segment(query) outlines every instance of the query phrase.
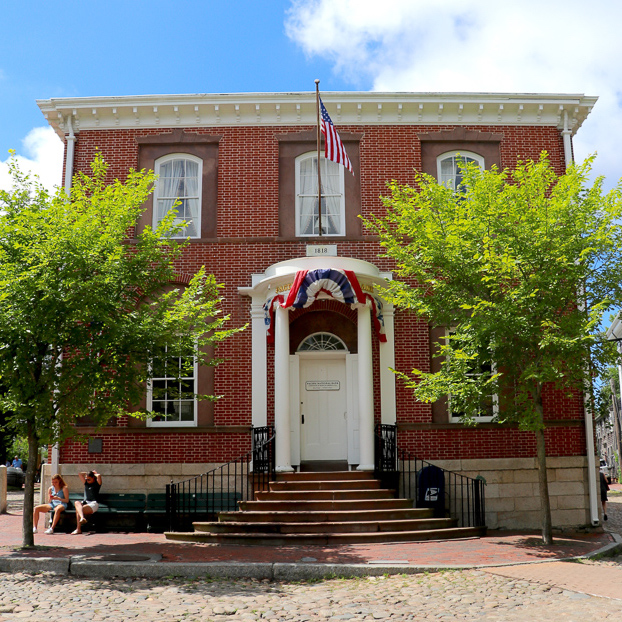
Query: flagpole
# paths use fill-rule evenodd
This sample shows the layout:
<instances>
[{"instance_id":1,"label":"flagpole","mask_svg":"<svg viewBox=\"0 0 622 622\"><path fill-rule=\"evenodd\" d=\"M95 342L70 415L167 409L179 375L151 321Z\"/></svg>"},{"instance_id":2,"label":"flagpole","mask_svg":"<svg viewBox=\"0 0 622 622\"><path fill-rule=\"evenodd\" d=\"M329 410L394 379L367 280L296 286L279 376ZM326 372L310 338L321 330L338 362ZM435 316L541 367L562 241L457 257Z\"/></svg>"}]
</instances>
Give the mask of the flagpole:
<instances>
[{"instance_id":1,"label":"flagpole","mask_svg":"<svg viewBox=\"0 0 622 622\"><path fill-rule=\"evenodd\" d=\"M322 225L321 202L322 195L321 188L320 150L321 144L320 117L320 108L319 85L320 80L315 78L316 92L316 109L317 131L317 162L318 184L318 218L319 236L322 236Z\"/></svg>"}]
</instances>

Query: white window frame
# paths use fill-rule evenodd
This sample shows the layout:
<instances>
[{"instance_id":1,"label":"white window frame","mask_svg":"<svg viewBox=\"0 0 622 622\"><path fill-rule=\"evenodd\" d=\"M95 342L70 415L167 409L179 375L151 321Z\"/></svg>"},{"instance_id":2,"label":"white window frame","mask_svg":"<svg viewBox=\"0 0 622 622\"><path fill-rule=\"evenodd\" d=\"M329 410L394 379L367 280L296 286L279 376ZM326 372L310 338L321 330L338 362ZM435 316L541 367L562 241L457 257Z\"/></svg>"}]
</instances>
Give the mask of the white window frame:
<instances>
[{"instance_id":1,"label":"white window frame","mask_svg":"<svg viewBox=\"0 0 622 622\"><path fill-rule=\"evenodd\" d=\"M320 166L323 172L328 167L336 167L339 175L339 195L334 194L329 196L339 196L339 207L340 213L338 233L322 233L322 237L341 237L346 235L345 226L345 191L344 166L326 159L324 155L320 153ZM296 237L317 237L320 233L301 233L301 193L300 172L302 162L308 159L317 158L317 151L311 151L298 156L295 161L295 191ZM317 196L317 180L315 183L316 189L315 196Z\"/></svg>"},{"instance_id":2,"label":"white window frame","mask_svg":"<svg viewBox=\"0 0 622 622\"><path fill-rule=\"evenodd\" d=\"M455 183L457 171L457 164L455 160L457 156L474 160L481 169L485 169L485 161L484 157L473 152L461 150L453 150L439 155L437 158L437 177L438 183L446 185L455 191L456 190ZM442 178L441 168L441 163L451 157L454 161L454 172L451 180Z\"/></svg>"},{"instance_id":3,"label":"white window frame","mask_svg":"<svg viewBox=\"0 0 622 622\"><path fill-rule=\"evenodd\" d=\"M194 223L196 235L188 235L182 232L170 236L174 239L197 238L201 237L202 198L203 159L187 153L172 153L161 157L156 160L154 166L154 171L156 175L160 176L160 169L162 165L174 160L178 160L182 159L191 161L198 165L198 196L194 197L183 197L186 198L196 198L198 202L198 215ZM152 222L154 230L161 221L157 219L158 209L158 201L162 198L160 195L160 185L158 180L155 185L153 196L153 217ZM163 197L170 200L177 197Z\"/></svg>"},{"instance_id":4,"label":"white window frame","mask_svg":"<svg viewBox=\"0 0 622 622\"><path fill-rule=\"evenodd\" d=\"M481 423L491 422L499 413L499 402L497 393L492 395L492 416L484 415L478 415L474 417L474 421ZM447 406L450 423L460 423L462 413L455 415L453 414L451 406L451 393L447 397ZM496 363L494 360L491 364L491 369L492 373L496 373L497 367ZM450 334L451 330L445 329L445 335L447 336ZM467 374L471 376L477 374Z\"/></svg>"},{"instance_id":5,"label":"white window frame","mask_svg":"<svg viewBox=\"0 0 622 622\"><path fill-rule=\"evenodd\" d=\"M193 421L188 421L172 420L156 421L151 418L147 419L147 427L196 427L197 423L198 402L197 398L198 378L198 362L196 354L193 357L193 392L194 396L192 400L193 408ZM153 380L166 380L173 379L173 376L155 377L150 379L147 384L147 398L146 403L147 411L151 412L153 407ZM191 378L183 377L179 380Z\"/></svg>"}]
</instances>

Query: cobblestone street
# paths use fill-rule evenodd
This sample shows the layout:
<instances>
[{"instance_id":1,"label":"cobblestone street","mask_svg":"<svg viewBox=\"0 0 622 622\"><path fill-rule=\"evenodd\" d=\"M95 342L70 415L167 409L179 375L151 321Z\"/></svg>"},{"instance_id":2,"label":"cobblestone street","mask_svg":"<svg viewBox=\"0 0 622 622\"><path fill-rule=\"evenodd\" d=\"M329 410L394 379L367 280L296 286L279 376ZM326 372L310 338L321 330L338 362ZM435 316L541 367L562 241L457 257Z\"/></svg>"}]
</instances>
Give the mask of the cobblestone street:
<instances>
[{"instance_id":1,"label":"cobblestone street","mask_svg":"<svg viewBox=\"0 0 622 622\"><path fill-rule=\"evenodd\" d=\"M622 614L622 601L596 597L522 580L514 580L481 571L469 570L405 576L322 581L315 583L288 584L248 580L216 582L179 580L151 581L142 580L110 581L76 580L52 576L2 576L0 593L0 620L34 620L48 619L60 622L72 620L147 620L151 622L178 620L271 620L278 621L333 620L532 620L618 620Z\"/></svg>"},{"instance_id":2,"label":"cobblestone street","mask_svg":"<svg viewBox=\"0 0 622 622\"><path fill-rule=\"evenodd\" d=\"M516 565L488 569L454 570L406 575L298 582L283 582L256 580L127 579L97 580L47 574L0 573L0 622L17 620L100 621L147 620L151 622L179 620L303 621L382 620L435 620L554 621L619 620L622 613L622 555L610 558L573 562L557 562ZM622 494L611 495L606 528L617 531L622 523Z\"/></svg>"}]
</instances>

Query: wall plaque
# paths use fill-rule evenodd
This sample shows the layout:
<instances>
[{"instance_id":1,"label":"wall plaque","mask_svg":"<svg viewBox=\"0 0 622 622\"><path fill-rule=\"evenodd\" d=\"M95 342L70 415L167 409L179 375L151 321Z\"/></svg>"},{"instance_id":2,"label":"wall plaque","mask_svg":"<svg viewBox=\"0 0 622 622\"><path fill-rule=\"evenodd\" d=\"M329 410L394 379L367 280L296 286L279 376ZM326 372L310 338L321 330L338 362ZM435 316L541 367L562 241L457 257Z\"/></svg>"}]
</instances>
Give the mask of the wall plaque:
<instances>
[{"instance_id":1,"label":"wall plaque","mask_svg":"<svg viewBox=\"0 0 622 622\"><path fill-rule=\"evenodd\" d=\"M322 380L317 380L315 381L305 381L305 387L306 391L340 391L340 381Z\"/></svg>"}]
</instances>

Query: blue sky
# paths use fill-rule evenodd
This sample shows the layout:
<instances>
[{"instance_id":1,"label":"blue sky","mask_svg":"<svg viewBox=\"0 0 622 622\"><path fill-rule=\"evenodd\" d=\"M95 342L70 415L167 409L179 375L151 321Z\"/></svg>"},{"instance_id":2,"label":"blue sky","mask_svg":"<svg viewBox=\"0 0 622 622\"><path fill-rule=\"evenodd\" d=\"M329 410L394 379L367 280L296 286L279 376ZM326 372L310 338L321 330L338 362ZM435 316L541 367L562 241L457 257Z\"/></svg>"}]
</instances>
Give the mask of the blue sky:
<instances>
[{"instance_id":1,"label":"blue sky","mask_svg":"<svg viewBox=\"0 0 622 622\"><path fill-rule=\"evenodd\" d=\"M313 91L315 78L320 78L322 90L550 92L583 93L601 98L574 141L577 160L598 150L597 173L606 175L609 188L622 174L618 153L622 135L620 103L622 40L617 31L622 17L622 3L594 0L587 5L583 0L524 0L519 4L482 1L474 8L461 0L304 0L238 0L234 2L203 0L179 0L175 4L158 0L109 0L103 4L69 0L55 7L38 2L4 2L0 27L0 186L6 186L6 161L9 149L16 149L22 166L38 173L46 184L60 183L60 141L52 136L34 100L61 97L212 92Z\"/></svg>"}]
</instances>

